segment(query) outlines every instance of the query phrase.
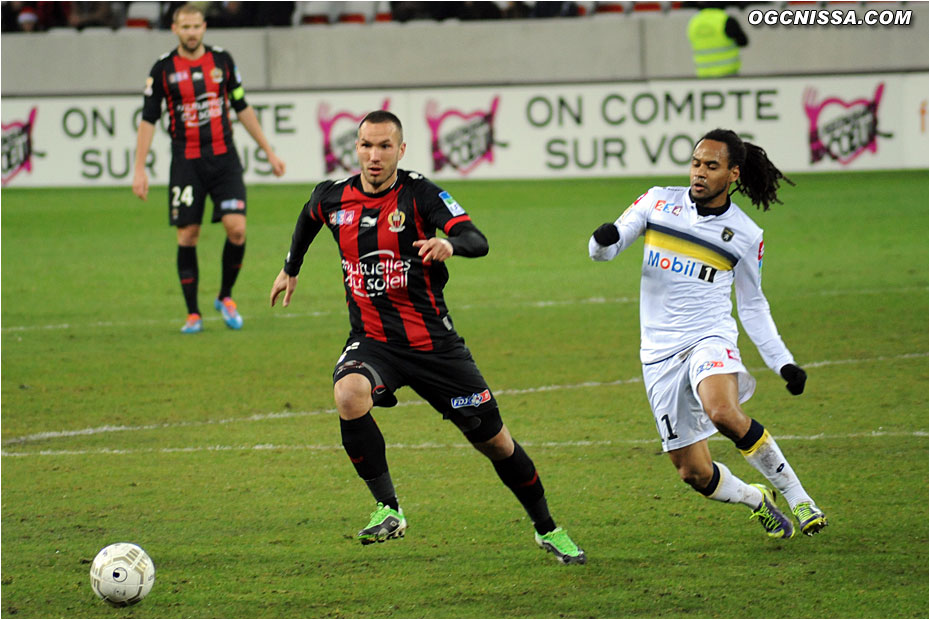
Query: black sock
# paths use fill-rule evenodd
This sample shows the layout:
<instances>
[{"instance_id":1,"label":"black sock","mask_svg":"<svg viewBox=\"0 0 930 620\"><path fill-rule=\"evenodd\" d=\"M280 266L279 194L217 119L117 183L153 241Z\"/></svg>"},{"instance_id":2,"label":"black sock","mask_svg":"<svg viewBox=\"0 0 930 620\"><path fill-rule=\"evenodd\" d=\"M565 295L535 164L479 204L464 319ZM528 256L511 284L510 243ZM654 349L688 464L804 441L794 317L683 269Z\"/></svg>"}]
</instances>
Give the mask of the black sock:
<instances>
[{"instance_id":1,"label":"black sock","mask_svg":"<svg viewBox=\"0 0 930 620\"><path fill-rule=\"evenodd\" d=\"M180 246L179 244L177 254L177 269L182 291L189 314L200 314L197 298L199 273L196 250L196 246Z\"/></svg>"},{"instance_id":2,"label":"black sock","mask_svg":"<svg viewBox=\"0 0 930 620\"><path fill-rule=\"evenodd\" d=\"M734 442L737 448L743 451L748 450L754 446L762 437L765 431L764 426L760 423L753 419L751 419L751 424L749 429L743 437Z\"/></svg>"},{"instance_id":3,"label":"black sock","mask_svg":"<svg viewBox=\"0 0 930 620\"><path fill-rule=\"evenodd\" d=\"M386 472L371 480L365 480L366 484L375 500L395 510L399 510L399 504L389 471Z\"/></svg>"},{"instance_id":4,"label":"black sock","mask_svg":"<svg viewBox=\"0 0 930 620\"><path fill-rule=\"evenodd\" d=\"M242 265L245 248L245 243L239 245L233 244L228 238L224 245L222 256L222 276L220 292L218 298L222 300L227 297L230 297L232 288L235 283Z\"/></svg>"},{"instance_id":5,"label":"black sock","mask_svg":"<svg viewBox=\"0 0 930 620\"><path fill-rule=\"evenodd\" d=\"M713 463L713 472L712 479L705 488L701 489L696 489L705 496L709 497L711 495L716 491L720 481L720 471L716 463Z\"/></svg>"},{"instance_id":6,"label":"black sock","mask_svg":"<svg viewBox=\"0 0 930 620\"><path fill-rule=\"evenodd\" d=\"M514 440L514 453L508 458L498 461L491 461L501 480L514 494L523 506L539 534L545 534L555 529L555 524L549 512L544 493L544 489L533 462L521 446Z\"/></svg>"},{"instance_id":7,"label":"black sock","mask_svg":"<svg viewBox=\"0 0 930 620\"><path fill-rule=\"evenodd\" d=\"M397 509L397 500L391 480L386 459L386 448L383 436L370 412L359 418L352 420L340 419L341 432L343 445L358 474L368 485L376 501L383 503Z\"/></svg>"}]
</instances>

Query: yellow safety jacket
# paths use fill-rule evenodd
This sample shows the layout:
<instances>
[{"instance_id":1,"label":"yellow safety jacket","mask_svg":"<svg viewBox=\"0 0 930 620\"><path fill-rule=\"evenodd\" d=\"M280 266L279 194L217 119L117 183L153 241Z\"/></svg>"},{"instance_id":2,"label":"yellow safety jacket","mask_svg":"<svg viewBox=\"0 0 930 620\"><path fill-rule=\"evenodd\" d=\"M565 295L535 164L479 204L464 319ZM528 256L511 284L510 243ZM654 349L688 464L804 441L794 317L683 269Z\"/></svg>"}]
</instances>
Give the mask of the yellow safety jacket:
<instances>
[{"instance_id":1,"label":"yellow safety jacket","mask_svg":"<svg viewBox=\"0 0 930 620\"><path fill-rule=\"evenodd\" d=\"M690 20L688 27L688 36L692 46L694 60L698 77L717 77L737 74L741 66L739 50L734 40L727 36L725 32L725 27L728 17L727 13L721 9L703 9Z\"/></svg>"}]
</instances>

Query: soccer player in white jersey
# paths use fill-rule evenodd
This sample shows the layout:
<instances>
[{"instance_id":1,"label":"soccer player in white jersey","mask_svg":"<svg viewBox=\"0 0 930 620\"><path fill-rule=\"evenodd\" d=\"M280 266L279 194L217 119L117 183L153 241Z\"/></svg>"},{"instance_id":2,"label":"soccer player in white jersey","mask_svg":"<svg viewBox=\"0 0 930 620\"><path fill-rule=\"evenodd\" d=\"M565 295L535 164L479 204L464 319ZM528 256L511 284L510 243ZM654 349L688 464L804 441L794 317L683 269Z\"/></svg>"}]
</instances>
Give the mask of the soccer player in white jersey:
<instances>
[{"instance_id":1,"label":"soccer player in white jersey","mask_svg":"<svg viewBox=\"0 0 930 620\"><path fill-rule=\"evenodd\" d=\"M718 431L734 442L743 455L785 498L802 532L810 536L825 528L828 520L805 490L775 441L762 424L746 415L740 405L752 396L756 383L741 361L737 344L738 328L732 315L731 290L735 283L737 307L741 323L768 366L785 380L790 394L802 394L807 374L798 366L779 335L761 287L761 270L764 248L762 231L730 198L730 185L766 211L776 199L780 180L787 180L760 147L741 140L734 131L717 129L705 134L694 147L690 171L690 187L653 187L635 201L615 222L600 225L589 241L589 256L596 261L610 261L642 235L645 239L641 286L641 359L645 386L663 446L683 481L713 501L747 504L771 538L792 538L797 528L777 507L775 490L761 484L747 484L732 474L722 462L712 460L706 439Z\"/></svg>"}]
</instances>

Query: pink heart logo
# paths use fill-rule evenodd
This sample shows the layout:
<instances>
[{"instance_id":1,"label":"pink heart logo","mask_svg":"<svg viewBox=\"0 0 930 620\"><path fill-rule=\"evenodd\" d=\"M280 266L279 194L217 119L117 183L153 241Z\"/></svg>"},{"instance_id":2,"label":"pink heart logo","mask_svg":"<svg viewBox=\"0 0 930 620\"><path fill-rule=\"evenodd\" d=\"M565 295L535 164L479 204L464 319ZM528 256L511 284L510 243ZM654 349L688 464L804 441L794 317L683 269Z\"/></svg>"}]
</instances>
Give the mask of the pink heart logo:
<instances>
[{"instance_id":1,"label":"pink heart logo","mask_svg":"<svg viewBox=\"0 0 930 620\"><path fill-rule=\"evenodd\" d=\"M25 170L31 173L33 152L32 141L32 132L37 111L35 107L30 110L28 121L16 121L9 124L2 124L2 142L3 146L2 159L2 182L4 186L14 178L20 171Z\"/></svg>"},{"instance_id":2,"label":"pink heart logo","mask_svg":"<svg viewBox=\"0 0 930 620\"><path fill-rule=\"evenodd\" d=\"M440 113L437 101L431 100L427 103L426 118L432 137L433 171L441 171L446 165L450 166L465 176L484 161L494 163L494 145L507 146L494 141L494 121L500 97L496 97L492 100L490 109L486 111L478 110L468 113L453 109Z\"/></svg>"},{"instance_id":3,"label":"pink heart logo","mask_svg":"<svg viewBox=\"0 0 930 620\"><path fill-rule=\"evenodd\" d=\"M867 150L873 153L877 152L877 136L890 137L878 132L878 109L883 93L884 83L879 83L871 100L862 98L847 102L837 97L831 97L817 103L817 92L813 89L806 89L804 96L804 108L809 120L809 138L812 164L826 157L828 157L846 166Z\"/></svg>"}]
</instances>

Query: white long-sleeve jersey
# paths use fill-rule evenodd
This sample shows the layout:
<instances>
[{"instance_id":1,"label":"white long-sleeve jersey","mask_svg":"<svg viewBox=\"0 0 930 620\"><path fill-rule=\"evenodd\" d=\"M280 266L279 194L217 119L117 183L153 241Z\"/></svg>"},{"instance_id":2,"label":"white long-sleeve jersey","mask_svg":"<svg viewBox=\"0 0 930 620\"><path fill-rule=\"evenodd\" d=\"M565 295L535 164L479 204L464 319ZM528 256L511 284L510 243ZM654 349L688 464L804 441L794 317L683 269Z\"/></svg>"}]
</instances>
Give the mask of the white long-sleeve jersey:
<instances>
[{"instance_id":1,"label":"white long-sleeve jersey","mask_svg":"<svg viewBox=\"0 0 930 620\"><path fill-rule=\"evenodd\" d=\"M635 201L615 222L621 240L610 246L600 246L592 236L589 242L589 256L596 261L610 261L642 235L645 239L640 298L641 362L647 364L664 360L711 336L719 336L737 344L738 329L732 313L731 290L735 281L738 316L743 326L767 365L777 374L784 364L794 363L793 357L782 341L771 315L770 308L761 288L761 269L764 250L763 231L735 204L718 216L700 216L687 187L653 187Z\"/></svg>"}]
</instances>

